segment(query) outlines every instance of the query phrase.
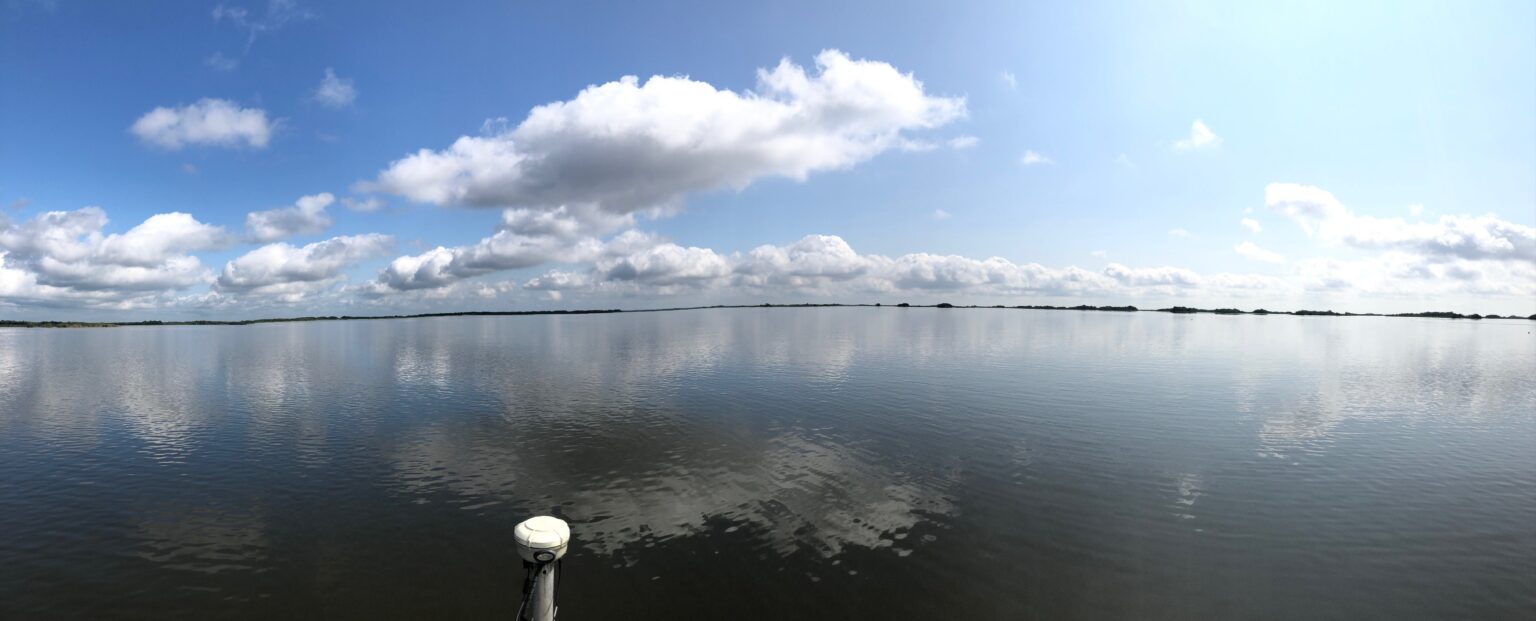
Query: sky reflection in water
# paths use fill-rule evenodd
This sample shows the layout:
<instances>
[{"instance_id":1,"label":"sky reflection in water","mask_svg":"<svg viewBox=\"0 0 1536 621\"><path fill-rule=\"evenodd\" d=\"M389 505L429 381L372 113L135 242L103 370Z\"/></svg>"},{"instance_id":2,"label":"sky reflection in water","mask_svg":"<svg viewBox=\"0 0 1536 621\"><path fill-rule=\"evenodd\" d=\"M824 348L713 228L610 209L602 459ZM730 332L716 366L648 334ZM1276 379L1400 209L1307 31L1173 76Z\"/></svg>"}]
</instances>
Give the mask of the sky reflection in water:
<instances>
[{"instance_id":1,"label":"sky reflection in water","mask_svg":"<svg viewBox=\"0 0 1536 621\"><path fill-rule=\"evenodd\" d=\"M1529 322L1214 316L933 309L745 309L606 316L471 318L249 326L0 332L0 562L0 616L167 616L249 618L320 611L336 617L503 616L517 603L509 527L524 516L551 511L572 521L575 540L562 607L574 618L664 618L683 600L701 617L1082 618L1518 616L1536 607L1536 440L1536 352Z\"/></svg>"}]
</instances>

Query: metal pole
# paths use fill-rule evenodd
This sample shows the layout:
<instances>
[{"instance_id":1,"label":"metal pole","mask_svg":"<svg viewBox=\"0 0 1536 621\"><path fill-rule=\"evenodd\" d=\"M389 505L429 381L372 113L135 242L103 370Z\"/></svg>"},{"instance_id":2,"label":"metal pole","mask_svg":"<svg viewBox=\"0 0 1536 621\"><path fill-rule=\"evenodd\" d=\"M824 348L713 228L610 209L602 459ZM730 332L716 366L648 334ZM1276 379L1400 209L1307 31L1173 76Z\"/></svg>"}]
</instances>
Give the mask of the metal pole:
<instances>
[{"instance_id":1,"label":"metal pole","mask_svg":"<svg viewBox=\"0 0 1536 621\"><path fill-rule=\"evenodd\" d=\"M528 596L525 613L527 621L554 621L556 612L555 589L558 578L558 563L551 562L535 567L530 567L530 571L535 571L533 590Z\"/></svg>"},{"instance_id":2,"label":"metal pole","mask_svg":"<svg viewBox=\"0 0 1536 621\"><path fill-rule=\"evenodd\" d=\"M559 575L559 561L566 553L570 539L569 526L562 520L548 516L537 516L518 524L513 532L518 552L530 574L524 588L524 598L519 614L519 621L554 621L557 610L555 596Z\"/></svg>"}]
</instances>

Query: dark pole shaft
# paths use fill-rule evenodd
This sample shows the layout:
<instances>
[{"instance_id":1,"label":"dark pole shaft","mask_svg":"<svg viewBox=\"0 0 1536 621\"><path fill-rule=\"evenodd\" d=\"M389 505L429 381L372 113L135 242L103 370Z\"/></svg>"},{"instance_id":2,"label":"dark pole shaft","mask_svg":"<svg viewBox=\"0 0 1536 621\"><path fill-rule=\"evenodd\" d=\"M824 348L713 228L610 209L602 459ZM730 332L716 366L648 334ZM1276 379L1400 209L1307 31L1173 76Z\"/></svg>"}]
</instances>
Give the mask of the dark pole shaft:
<instances>
[{"instance_id":1,"label":"dark pole shaft","mask_svg":"<svg viewBox=\"0 0 1536 621\"><path fill-rule=\"evenodd\" d=\"M524 621L554 621L556 612L555 589L558 578L558 563L546 563L536 567L533 588L527 596L528 600L525 604L524 613Z\"/></svg>"}]
</instances>

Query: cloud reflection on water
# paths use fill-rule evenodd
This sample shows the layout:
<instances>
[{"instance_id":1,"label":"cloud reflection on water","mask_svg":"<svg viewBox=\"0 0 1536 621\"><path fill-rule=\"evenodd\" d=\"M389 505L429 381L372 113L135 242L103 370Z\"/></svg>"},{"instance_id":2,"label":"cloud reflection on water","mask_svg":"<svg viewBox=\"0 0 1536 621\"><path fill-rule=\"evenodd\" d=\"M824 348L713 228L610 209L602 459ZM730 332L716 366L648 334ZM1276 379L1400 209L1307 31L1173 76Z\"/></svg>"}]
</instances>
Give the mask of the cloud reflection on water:
<instances>
[{"instance_id":1,"label":"cloud reflection on water","mask_svg":"<svg viewBox=\"0 0 1536 621\"><path fill-rule=\"evenodd\" d=\"M1000 597L1020 555L1075 567L1055 589L1106 566L1133 567L1188 557L1190 573L1218 566L1235 575L1222 588L1271 583L1289 565L1244 566L1253 546L1285 561L1326 553L1342 568L1282 576L1297 594L1349 579L1359 524L1413 541L1440 541L1471 527L1504 537L1529 500L1517 478L1529 472L1532 390L1528 325L1359 318L1233 317L997 310L745 309L613 316L474 318L227 327L40 331L0 330L0 480L15 512L0 516L0 543L14 550L46 539L54 556L93 567L104 548L171 571L170 584L195 571L209 585L250 570L304 583L309 567L391 566L374 548L499 560L503 551L478 550L529 513L552 511L573 520L580 554L608 555L619 565L712 552L774 559L793 571L841 563L835 575L890 578L904 555L965 568L976 559L952 548L981 540L1001 551L966 577L979 594ZM1113 574L1106 578L1129 599L1180 588L1202 597L1199 584ZM1399 564L1462 562L1454 575L1477 576L1476 553L1450 557L1395 548ZM23 556L18 566L33 572L51 560Z\"/></svg>"},{"instance_id":2,"label":"cloud reflection on water","mask_svg":"<svg viewBox=\"0 0 1536 621\"><path fill-rule=\"evenodd\" d=\"M697 314L698 322L668 322L651 333L626 326L585 326L588 330L553 330L517 353L540 360L539 365L511 365L476 398L499 402L499 420L480 419L467 429L459 419L426 424L394 450L398 481L413 495L445 491L463 499L457 502L479 510L509 501L561 509L573 521L584 550L615 554L628 546L703 533L712 520L724 519L764 535L773 549L785 555L801 548L831 557L849 546L884 548L925 518L953 512L944 490L952 481L900 471L887 458L830 435L803 428L743 428L741 419L687 411L677 400L699 398L731 400L715 382L739 381L742 373L764 377L794 374L802 381L837 383L855 361L856 337L827 333L843 326L823 323L798 334L759 334L712 314ZM396 367L417 368L446 364L449 377L473 376L474 356L443 356L403 346L396 351ZM423 376L397 374L397 378L417 383ZM755 404L731 403L727 406L751 410Z\"/></svg>"}]
</instances>

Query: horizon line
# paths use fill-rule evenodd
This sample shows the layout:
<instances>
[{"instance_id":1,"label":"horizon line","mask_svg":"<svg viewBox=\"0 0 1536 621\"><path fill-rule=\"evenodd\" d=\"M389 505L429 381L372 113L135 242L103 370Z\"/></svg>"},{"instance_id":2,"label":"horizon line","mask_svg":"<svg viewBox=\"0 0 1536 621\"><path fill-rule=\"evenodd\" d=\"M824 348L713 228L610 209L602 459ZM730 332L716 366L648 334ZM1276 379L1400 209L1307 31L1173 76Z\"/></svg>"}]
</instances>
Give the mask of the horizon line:
<instances>
[{"instance_id":1,"label":"horizon line","mask_svg":"<svg viewBox=\"0 0 1536 621\"><path fill-rule=\"evenodd\" d=\"M289 323L319 321L354 321L479 316L515 316L641 313L718 309L759 308L814 308L837 307L968 309L1053 310L1089 312L1160 312L1173 314L1272 315L1339 317L1388 317L1452 319L1456 320L1507 319L1536 320L1536 316L1463 314L1449 311L1427 311L1404 313L1363 313L1309 310L1273 311L1262 308L1246 311L1235 308L1204 308L1180 306L1144 310L1133 305L1120 306L988 305L959 305L948 303L922 304L886 304L878 303L796 303L726 304L634 309L577 309L470 311L383 315L320 315L232 320L148 320L121 322L0 320L0 328L95 328L149 326L240 326L273 323Z\"/></svg>"}]
</instances>

